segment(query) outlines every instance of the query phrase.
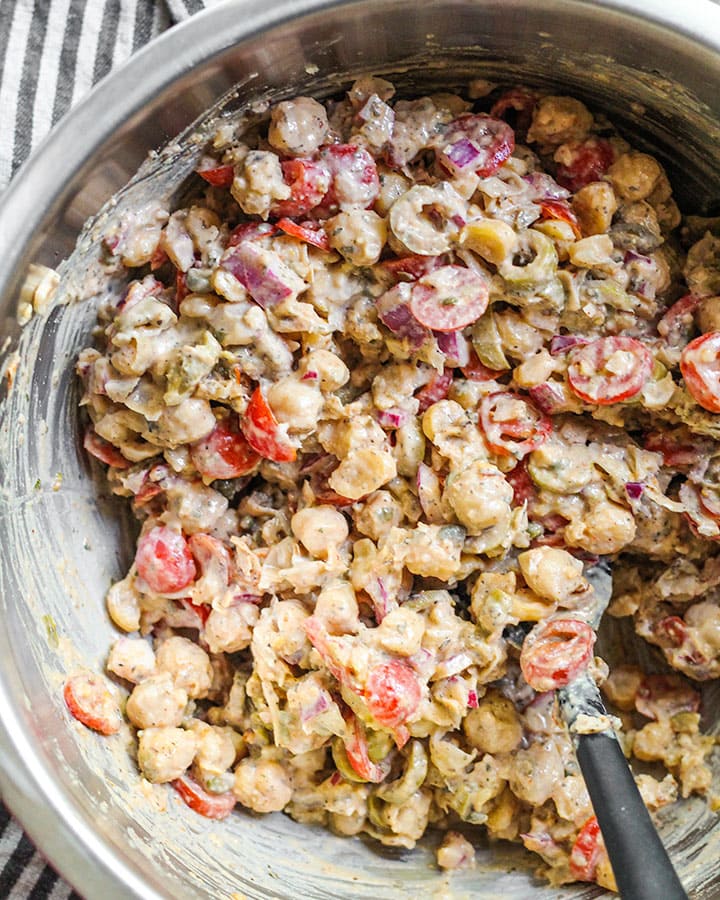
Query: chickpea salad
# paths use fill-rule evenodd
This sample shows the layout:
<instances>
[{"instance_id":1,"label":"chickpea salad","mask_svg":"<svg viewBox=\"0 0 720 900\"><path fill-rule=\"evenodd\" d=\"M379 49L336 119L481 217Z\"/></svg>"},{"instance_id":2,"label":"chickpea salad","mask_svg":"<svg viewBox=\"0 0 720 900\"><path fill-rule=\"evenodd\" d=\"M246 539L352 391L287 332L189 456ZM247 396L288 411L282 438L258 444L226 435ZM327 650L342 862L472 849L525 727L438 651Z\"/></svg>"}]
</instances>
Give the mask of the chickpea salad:
<instances>
[{"instance_id":1,"label":"chickpea salad","mask_svg":"<svg viewBox=\"0 0 720 900\"><path fill-rule=\"evenodd\" d=\"M121 632L106 661L110 677L80 671L67 679L64 695L71 714L98 733L115 734L125 717L137 732L137 763L144 780L170 785L201 816L222 820L239 805L411 849L430 826L443 832L436 859L446 870L474 865L473 835L523 843L553 884L589 880L612 890L616 884L554 691L586 671L597 681L620 724L624 752L641 765L636 780L651 811L694 793L710 796L712 737L701 733L699 683L720 675L720 248L716 221L681 216L661 162L629 145L605 118L575 99L474 81L465 92L400 99L384 79L363 76L341 97L322 103L305 96L275 104L262 122L246 129L223 123L198 162L193 201L174 211L150 204L126 217L103 238L107 260L131 272L121 301L100 310L97 344L79 354L86 450L104 465L112 492L128 499L141 526L133 565L106 595L109 616ZM602 557L612 563L615 588L608 615L631 618L636 632L657 648L656 671L606 664L594 651L596 633L588 624L593 592L585 571Z\"/></svg>"}]
</instances>

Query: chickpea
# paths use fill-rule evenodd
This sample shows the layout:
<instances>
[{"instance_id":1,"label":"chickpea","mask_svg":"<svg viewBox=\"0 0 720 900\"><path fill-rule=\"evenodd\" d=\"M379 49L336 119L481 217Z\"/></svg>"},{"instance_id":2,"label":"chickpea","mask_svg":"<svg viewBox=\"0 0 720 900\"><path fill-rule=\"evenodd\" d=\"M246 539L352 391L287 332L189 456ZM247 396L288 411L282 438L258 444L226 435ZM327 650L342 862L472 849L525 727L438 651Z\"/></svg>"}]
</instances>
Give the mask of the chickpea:
<instances>
[{"instance_id":1,"label":"chickpea","mask_svg":"<svg viewBox=\"0 0 720 900\"><path fill-rule=\"evenodd\" d=\"M127 701L126 714L131 723L137 727L143 729L179 726L183 719L188 700L187 692L182 687L176 687L170 674L165 671L146 679L135 687Z\"/></svg>"},{"instance_id":2,"label":"chickpea","mask_svg":"<svg viewBox=\"0 0 720 900\"><path fill-rule=\"evenodd\" d=\"M635 698L644 678L642 671L638 667L627 665L621 665L614 668L602 686L602 690L609 701L623 711L632 711L635 707Z\"/></svg>"},{"instance_id":3,"label":"chickpea","mask_svg":"<svg viewBox=\"0 0 720 900\"><path fill-rule=\"evenodd\" d=\"M276 104L271 111L271 120L268 132L268 141L273 148L284 154L292 156L308 156L315 152L324 142L329 128L327 114L323 105L310 97L298 97Z\"/></svg>"},{"instance_id":4,"label":"chickpea","mask_svg":"<svg viewBox=\"0 0 720 900\"><path fill-rule=\"evenodd\" d=\"M327 221L326 228L331 247L335 249L347 260L357 266L370 266L375 264L379 259L387 238L387 226L385 220L372 210L352 209L340 213Z\"/></svg>"},{"instance_id":5,"label":"chickpea","mask_svg":"<svg viewBox=\"0 0 720 900\"><path fill-rule=\"evenodd\" d=\"M355 500L359 499L381 487L397 475L397 469L395 460L389 452L371 447L362 447L348 454L329 478L329 486L342 496Z\"/></svg>"},{"instance_id":6,"label":"chickpea","mask_svg":"<svg viewBox=\"0 0 720 900\"><path fill-rule=\"evenodd\" d=\"M292 787L289 775L280 763L269 760L257 760L248 757L240 762L235 771L234 793L241 804L256 812L265 813L280 811L289 803L292 797Z\"/></svg>"},{"instance_id":7,"label":"chickpea","mask_svg":"<svg viewBox=\"0 0 720 900\"><path fill-rule=\"evenodd\" d=\"M314 611L315 616L323 621L330 632L336 634L352 633L357 630L359 614L357 599L352 585L344 581L337 581L324 586L318 596Z\"/></svg>"},{"instance_id":8,"label":"chickpea","mask_svg":"<svg viewBox=\"0 0 720 900\"><path fill-rule=\"evenodd\" d=\"M611 501L597 504L581 518L571 521L564 531L565 542L570 546L578 546L590 552L602 555L616 553L631 543L635 536L636 526L632 512Z\"/></svg>"},{"instance_id":9,"label":"chickpea","mask_svg":"<svg viewBox=\"0 0 720 900\"><path fill-rule=\"evenodd\" d=\"M490 691L480 700L478 707L469 711L463 722L463 730L470 744L483 753L509 753L519 745L522 739L523 731L519 717L512 702L498 693Z\"/></svg>"},{"instance_id":10,"label":"chickpea","mask_svg":"<svg viewBox=\"0 0 720 900\"><path fill-rule=\"evenodd\" d=\"M573 98L562 96L547 96L540 99L534 110L532 123L527 136L528 143L539 143L543 145L557 146L569 141L579 140L585 137L593 124L593 117L584 104Z\"/></svg>"},{"instance_id":11,"label":"chickpea","mask_svg":"<svg viewBox=\"0 0 720 900\"><path fill-rule=\"evenodd\" d=\"M160 671L168 672L172 677L176 686L185 690L190 698L196 699L206 697L212 683L213 673L208 654L196 643L180 636L174 636L162 642L156 652L157 666Z\"/></svg>"},{"instance_id":12,"label":"chickpea","mask_svg":"<svg viewBox=\"0 0 720 900\"><path fill-rule=\"evenodd\" d=\"M363 503L360 510L354 513L355 525L358 531L375 541L379 540L389 532L391 528L399 525L403 515L402 507L394 497L387 491L379 490L370 495Z\"/></svg>"},{"instance_id":13,"label":"chickpea","mask_svg":"<svg viewBox=\"0 0 720 900\"><path fill-rule=\"evenodd\" d=\"M198 744L194 762L205 776L221 775L233 766L236 756L236 745L232 735L233 729L226 727L219 727L210 725L198 719L193 719L188 727L197 736Z\"/></svg>"},{"instance_id":14,"label":"chickpea","mask_svg":"<svg viewBox=\"0 0 720 900\"><path fill-rule=\"evenodd\" d=\"M155 670L155 655L149 643L141 638L133 638L121 637L116 641L111 649L106 666L108 671L126 680L136 684L153 674Z\"/></svg>"},{"instance_id":15,"label":"chickpea","mask_svg":"<svg viewBox=\"0 0 720 900\"><path fill-rule=\"evenodd\" d=\"M631 151L624 154L610 166L607 175L619 197L624 200L633 201L644 200L652 194L653 190L664 173L661 166L652 156L639 152Z\"/></svg>"},{"instance_id":16,"label":"chickpea","mask_svg":"<svg viewBox=\"0 0 720 900\"><path fill-rule=\"evenodd\" d=\"M198 738L190 731L175 727L148 727L138 733L138 764L145 778L152 783L166 783L180 777L192 764L198 745Z\"/></svg>"},{"instance_id":17,"label":"chickpea","mask_svg":"<svg viewBox=\"0 0 720 900\"><path fill-rule=\"evenodd\" d=\"M619 206L612 186L606 182L594 182L585 186L576 192L572 200L572 208L576 215L583 235L588 236L606 233L609 229L612 222L612 218Z\"/></svg>"},{"instance_id":18,"label":"chickpea","mask_svg":"<svg viewBox=\"0 0 720 900\"><path fill-rule=\"evenodd\" d=\"M313 430L317 424L324 401L323 395L315 383L298 381L297 377L289 376L274 383L269 389L267 395L267 400L278 422L287 424L289 432L301 432Z\"/></svg>"},{"instance_id":19,"label":"chickpea","mask_svg":"<svg viewBox=\"0 0 720 900\"><path fill-rule=\"evenodd\" d=\"M510 519L510 506L513 496L513 490L499 470L492 464L479 460L475 460L464 469L451 473L446 482L443 497L454 510L459 520L471 534L478 534L491 526L508 524Z\"/></svg>"},{"instance_id":20,"label":"chickpea","mask_svg":"<svg viewBox=\"0 0 720 900\"><path fill-rule=\"evenodd\" d=\"M520 554L518 560L523 577L530 588L541 597L563 604L573 595L585 586L583 575L583 563L564 550L548 547L538 547Z\"/></svg>"},{"instance_id":21,"label":"chickpea","mask_svg":"<svg viewBox=\"0 0 720 900\"><path fill-rule=\"evenodd\" d=\"M346 384L350 377L349 370L343 361L334 353L327 350L319 349L310 352L303 358L299 366L298 372L301 376L311 371L316 372L319 378L321 390L328 392L334 391Z\"/></svg>"},{"instance_id":22,"label":"chickpea","mask_svg":"<svg viewBox=\"0 0 720 900\"><path fill-rule=\"evenodd\" d=\"M231 653L244 649L249 646L252 636L252 629L259 619L259 609L254 603L241 603L224 609L213 609L210 613L205 624L204 634L205 640L211 653Z\"/></svg>"},{"instance_id":23,"label":"chickpea","mask_svg":"<svg viewBox=\"0 0 720 900\"><path fill-rule=\"evenodd\" d=\"M398 607L387 614L375 632L375 637L380 647L388 652L401 656L411 656L419 651L425 629L425 622L422 616L416 612L404 607Z\"/></svg>"},{"instance_id":24,"label":"chickpea","mask_svg":"<svg viewBox=\"0 0 720 900\"><path fill-rule=\"evenodd\" d=\"M327 558L330 547L336 547L342 544L348 536L349 530L347 521L342 513L332 507L324 505L316 507L309 507L299 511L293 515L291 522L292 532L312 556L322 559Z\"/></svg>"}]
</instances>

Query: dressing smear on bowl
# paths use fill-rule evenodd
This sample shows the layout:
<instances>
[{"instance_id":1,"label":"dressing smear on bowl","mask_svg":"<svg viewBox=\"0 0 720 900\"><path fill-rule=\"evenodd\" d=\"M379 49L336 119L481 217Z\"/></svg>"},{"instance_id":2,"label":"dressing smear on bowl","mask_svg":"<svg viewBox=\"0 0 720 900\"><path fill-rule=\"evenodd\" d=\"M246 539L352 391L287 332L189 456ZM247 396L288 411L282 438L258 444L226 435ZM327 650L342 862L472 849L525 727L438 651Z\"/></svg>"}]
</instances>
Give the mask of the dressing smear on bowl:
<instances>
[{"instance_id":1,"label":"dressing smear on bowl","mask_svg":"<svg viewBox=\"0 0 720 900\"><path fill-rule=\"evenodd\" d=\"M260 814L283 810L297 820L411 850L430 825L445 831L436 859L447 870L473 866L477 836L525 844L551 882L593 881L612 890L614 879L554 691L587 670L624 726L621 737L650 810L710 790L712 737L701 734L698 684L720 675L720 444L720 244L713 221L681 217L661 163L631 145L574 98L474 84L466 92L397 100L390 82L363 76L340 100L286 99L250 130L223 125L199 162L193 190L178 209L141 205L104 234L105 253L132 272L121 301L101 309L97 343L80 354L86 451L106 466L112 492L128 499L141 525L133 565L106 595L109 616L124 634L109 650L106 671L131 689L123 714L137 732L138 770L152 784L169 783L194 812L211 819L227 818L238 804ZM610 616L631 617L637 633L658 648L654 671L606 663L594 654L595 634L582 620L592 592L583 568L602 556L612 559L615 584ZM70 713L96 732L114 733L122 727L117 691L100 673L70 673L63 692Z\"/></svg>"}]
</instances>

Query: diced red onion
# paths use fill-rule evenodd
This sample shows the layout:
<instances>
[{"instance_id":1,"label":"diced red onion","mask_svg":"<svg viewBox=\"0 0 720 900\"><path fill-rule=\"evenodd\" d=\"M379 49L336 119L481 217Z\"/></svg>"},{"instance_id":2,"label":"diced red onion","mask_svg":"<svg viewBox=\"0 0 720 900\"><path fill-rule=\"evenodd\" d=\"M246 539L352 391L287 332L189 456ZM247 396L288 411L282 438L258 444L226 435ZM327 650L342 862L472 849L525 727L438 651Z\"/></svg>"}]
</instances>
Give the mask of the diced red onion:
<instances>
[{"instance_id":1,"label":"diced red onion","mask_svg":"<svg viewBox=\"0 0 720 900\"><path fill-rule=\"evenodd\" d=\"M308 380L318 380L319 376L317 371L309 370L302 376L301 380L305 381Z\"/></svg>"},{"instance_id":2,"label":"diced red onion","mask_svg":"<svg viewBox=\"0 0 720 900\"><path fill-rule=\"evenodd\" d=\"M461 368L467 366L470 360L470 343L464 336L460 330L455 332L434 332L439 349L445 354L447 363L451 366Z\"/></svg>"},{"instance_id":3,"label":"diced red onion","mask_svg":"<svg viewBox=\"0 0 720 900\"><path fill-rule=\"evenodd\" d=\"M377 420L381 427L393 429L401 427L406 424L409 418L409 413L405 410L398 407L393 407L386 410L378 410L376 414Z\"/></svg>"},{"instance_id":4,"label":"diced red onion","mask_svg":"<svg viewBox=\"0 0 720 900\"><path fill-rule=\"evenodd\" d=\"M551 355L556 356L564 353L576 346L587 344L588 340L585 338L573 335L554 335L550 342L549 351Z\"/></svg>"},{"instance_id":5,"label":"diced red onion","mask_svg":"<svg viewBox=\"0 0 720 900\"><path fill-rule=\"evenodd\" d=\"M566 399L559 387L549 382L546 382L529 388L528 392L536 406L543 412L547 414L552 414L559 411L564 404Z\"/></svg>"},{"instance_id":6,"label":"diced red onion","mask_svg":"<svg viewBox=\"0 0 720 900\"><path fill-rule=\"evenodd\" d=\"M429 331L416 320L409 309L409 300L410 294L406 283L401 283L381 295L376 302L378 316L388 329L401 338L407 339L412 349L417 350L425 341L429 335Z\"/></svg>"},{"instance_id":7,"label":"diced red onion","mask_svg":"<svg viewBox=\"0 0 720 900\"><path fill-rule=\"evenodd\" d=\"M540 172L535 172L524 176L524 180L530 185L533 190L533 199L545 199L562 200L567 199L570 195L570 191L560 186L550 175Z\"/></svg>"},{"instance_id":8,"label":"diced red onion","mask_svg":"<svg viewBox=\"0 0 720 900\"><path fill-rule=\"evenodd\" d=\"M221 262L221 267L235 277L246 289L256 303L263 308L276 305L294 294L293 289L283 281L282 277L267 266L263 249L253 242L243 241L225 255Z\"/></svg>"},{"instance_id":9,"label":"diced red onion","mask_svg":"<svg viewBox=\"0 0 720 900\"><path fill-rule=\"evenodd\" d=\"M473 690L468 692L468 697L467 704L468 708L478 708L478 699L477 692Z\"/></svg>"},{"instance_id":10,"label":"diced red onion","mask_svg":"<svg viewBox=\"0 0 720 900\"><path fill-rule=\"evenodd\" d=\"M451 222L458 228L463 228L466 224L466 219L462 216L458 214L454 214L456 215L451 216Z\"/></svg>"},{"instance_id":11,"label":"diced red onion","mask_svg":"<svg viewBox=\"0 0 720 900\"><path fill-rule=\"evenodd\" d=\"M464 137L448 145L440 152L439 157L442 164L454 174L460 174L479 165L478 160L481 155L481 150L474 142Z\"/></svg>"},{"instance_id":12,"label":"diced red onion","mask_svg":"<svg viewBox=\"0 0 720 900\"><path fill-rule=\"evenodd\" d=\"M627 495L630 500L639 500L644 491L645 485L639 482L629 482L625 484L625 490Z\"/></svg>"},{"instance_id":13,"label":"diced red onion","mask_svg":"<svg viewBox=\"0 0 720 900\"><path fill-rule=\"evenodd\" d=\"M306 724L310 721L329 709L332 701L330 695L326 691L322 691L310 706L302 709L300 718L302 723Z\"/></svg>"},{"instance_id":14,"label":"diced red onion","mask_svg":"<svg viewBox=\"0 0 720 900\"><path fill-rule=\"evenodd\" d=\"M640 261L646 263L651 263L652 261L648 256L641 254L636 251L632 250L627 250L624 255L623 262L627 264L634 261Z\"/></svg>"}]
</instances>

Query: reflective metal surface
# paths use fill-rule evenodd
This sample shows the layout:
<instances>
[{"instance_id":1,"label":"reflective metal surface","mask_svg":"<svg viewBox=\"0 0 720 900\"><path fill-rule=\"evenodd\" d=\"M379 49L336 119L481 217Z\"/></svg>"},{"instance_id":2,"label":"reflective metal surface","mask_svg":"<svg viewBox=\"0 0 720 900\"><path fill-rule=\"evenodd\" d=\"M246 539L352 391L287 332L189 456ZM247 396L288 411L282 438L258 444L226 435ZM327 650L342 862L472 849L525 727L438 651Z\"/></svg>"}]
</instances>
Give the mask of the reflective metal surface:
<instances>
[{"instance_id":1,"label":"reflective metal surface","mask_svg":"<svg viewBox=\"0 0 720 900\"><path fill-rule=\"evenodd\" d=\"M686 208L711 207L720 199L720 148L717 99L720 82L720 9L706 0L588 3L581 0L424 0L361 0L352 3L228 1L166 34L106 81L62 123L19 175L0 205L0 367L13 375L11 389L5 377L0 395L0 730L0 781L4 798L55 865L87 898L171 897L326 898L507 897L569 898L597 896L594 888L555 889L533 879L523 853L480 850L480 869L449 879L431 867L433 838L412 854L383 851L363 841L336 838L278 815L262 819L238 813L225 823L206 822L183 807L164 788L141 790L125 733L106 741L68 721L60 695L65 672L100 665L113 634L103 609L103 593L131 556L131 529L119 506L103 497L79 449L73 359L88 341L98 297L96 274L98 223L65 268L57 307L19 332L14 312L19 286L30 261L56 265L71 253L83 222L130 179L146 156L215 103L235 111L258 99L309 91L331 94L361 70L391 74L404 90L464 83L469 75L558 87L602 108L632 135L641 134L668 162ZM686 885L704 900L720 895L720 829L701 801L693 800L665 816L664 835ZM105 215L112 217L122 205L169 192L191 168L199 145L186 137L147 164L142 176ZM706 707L718 710L713 688Z\"/></svg>"}]
</instances>

